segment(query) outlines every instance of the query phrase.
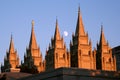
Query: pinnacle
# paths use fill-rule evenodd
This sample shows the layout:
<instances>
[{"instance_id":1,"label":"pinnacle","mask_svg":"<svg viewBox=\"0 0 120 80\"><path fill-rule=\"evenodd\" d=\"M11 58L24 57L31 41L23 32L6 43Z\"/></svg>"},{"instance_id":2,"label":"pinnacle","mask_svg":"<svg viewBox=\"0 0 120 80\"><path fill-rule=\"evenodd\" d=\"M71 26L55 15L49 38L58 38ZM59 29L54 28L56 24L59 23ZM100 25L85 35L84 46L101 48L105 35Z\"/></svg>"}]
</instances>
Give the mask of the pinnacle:
<instances>
[{"instance_id":1,"label":"pinnacle","mask_svg":"<svg viewBox=\"0 0 120 80\"><path fill-rule=\"evenodd\" d=\"M84 27L82 19L82 16L80 11L80 7L79 6L78 13L78 18L77 23L75 36L76 35L79 36L77 35L81 36L84 36L85 34Z\"/></svg>"},{"instance_id":2,"label":"pinnacle","mask_svg":"<svg viewBox=\"0 0 120 80\"><path fill-rule=\"evenodd\" d=\"M56 25L54 37L56 40L60 40L60 35L58 23L58 20L56 18Z\"/></svg>"},{"instance_id":3,"label":"pinnacle","mask_svg":"<svg viewBox=\"0 0 120 80\"><path fill-rule=\"evenodd\" d=\"M32 19L32 28L31 35L30 39L29 48L34 48L34 49L38 48L35 35L34 30L34 21Z\"/></svg>"},{"instance_id":4,"label":"pinnacle","mask_svg":"<svg viewBox=\"0 0 120 80\"><path fill-rule=\"evenodd\" d=\"M14 52L14 47L13 38L11 34L10 46L9 47L9 52Z\"/></svg>"},{"instance_id":5,"label":"pinnacle","mask_svg":"<svg viewBox=\"0 0 120 80\"><path fill-rule=\"evenodd\" d=\"M100 44L105 45L107 44L106 41L104 34L103 27L103 25L101 25L101 31L100 40Z\"/></svg>"}]
</instances>

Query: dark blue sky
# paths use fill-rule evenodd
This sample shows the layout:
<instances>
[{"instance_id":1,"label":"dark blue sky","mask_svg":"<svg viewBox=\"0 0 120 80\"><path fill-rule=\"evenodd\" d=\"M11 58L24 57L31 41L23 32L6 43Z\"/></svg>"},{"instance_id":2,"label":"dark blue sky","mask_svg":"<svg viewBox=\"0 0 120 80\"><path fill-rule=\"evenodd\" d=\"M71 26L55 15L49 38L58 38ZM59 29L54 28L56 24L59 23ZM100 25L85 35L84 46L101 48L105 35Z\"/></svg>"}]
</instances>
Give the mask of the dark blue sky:
<instances>
[{"instance_id":1,"label":"dark blue sky","mask_svg":"<svg viewBox=\"0 0 120 80\"><path fill-rule=\"evenodd\" d=\"M16 0L0 0L0 62L3 62L4 59L3 59L6 54L6 50L9 49L10 36L13 35L14 42L15 48L17 51L21 59L23 60L23 56L26 51L26 47L28 46L30 38L31 30L31 21L34 20L35 22L35 32L37 40L37 42L40 47L41 51L43 55L44 56L46 48L47 48L51 40L51 38L54 34L56 17L57 17L61 34L62 36L64 31L66 31L70 34L66 37L64 35L64 41L66 42L68 49L69 47L69 43L72 37L71 37L73 32L75 32L76 25L78 13L78 6L80 5L83 21L85 27L85 31L89 33L89 39L93 40L92 41L93 47L97 47L96 46L97 41L99 41L101 25L103 23L105 36L109 43L111 47L114 47L120 45L120 35L119 37L120 31L120 0L58 0Z\"/></svg>"}]
</instances>

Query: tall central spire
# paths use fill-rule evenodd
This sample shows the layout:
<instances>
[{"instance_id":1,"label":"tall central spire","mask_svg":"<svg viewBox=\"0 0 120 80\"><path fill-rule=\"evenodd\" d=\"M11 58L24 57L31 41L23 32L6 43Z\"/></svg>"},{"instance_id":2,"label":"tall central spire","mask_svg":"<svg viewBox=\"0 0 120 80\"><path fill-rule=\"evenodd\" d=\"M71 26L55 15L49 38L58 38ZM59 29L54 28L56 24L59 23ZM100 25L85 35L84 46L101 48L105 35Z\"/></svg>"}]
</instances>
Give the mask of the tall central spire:
<instances>
[{"instance_id":1,"label":"tall central spire","mask_svg":"<svg viewBox=\"0 0 120 80\"><path fill-rule=\"evenodd\" d=\"M9 48L9 52L12 53L14 52L14 45L12 35L11 36L10 44Z\"/></svg>"},{"instance_id":2,"label":"tall central spire","mask_svg":"<svg viewBox=\"0 0 120 80\"><path fill-rule=\"evenodd\" d=\"M100 40L99 44L104 45L108 44L106 42L106 41L103 30L103 25L101 25L101 31Z\"/></svg>"},{"instance_id":3,"label":"tall central spire","mask_svg":"<svg viewBox=\"0 0 120 80\"><path fill-rule=\"evenodd\" d=\"M31 35L30 39L29 48L35 49L38 48L35 35L34 30L34 21L32 19L32 28Z\"/></svg>"},{"instance_id":4,"label":"tall central spire","mask_svg":"<svg viewBox=\"0 0 120 80\"><path fill-rule=\"evenodd\" d=\"M80 36L84 36L85 34L84 27L82 19L82 16L80 11L80 7L79 6L78 13L78 17L76 29L75 35Z\"/></svg>"},{"instance_id":5,"label":"tall central spire","mask_svg":"<svg viewBox=\"0 0 120 80\"><path fill-rule=\"evenodd\" d=\"M54 37L55 40L60 40L60 32L59 31L58 20L56 18L56 25Z\"/></svg>"}]
</instances>

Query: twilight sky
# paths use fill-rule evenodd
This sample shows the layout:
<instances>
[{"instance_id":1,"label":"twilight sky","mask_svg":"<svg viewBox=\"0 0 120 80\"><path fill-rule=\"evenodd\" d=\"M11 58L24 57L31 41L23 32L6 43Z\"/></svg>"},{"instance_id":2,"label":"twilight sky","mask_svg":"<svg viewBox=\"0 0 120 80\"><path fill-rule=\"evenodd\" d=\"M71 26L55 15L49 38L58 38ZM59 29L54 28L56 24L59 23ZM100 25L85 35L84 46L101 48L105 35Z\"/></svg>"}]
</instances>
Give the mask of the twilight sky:
<instances>
[{"instance_id":1,"label":"twilight sky","mask_svg":"<svg viewBox=\"0 0 120 80\"><path fill-rule=\"evenodd\" d=\"M36 36L37 42L44 57L45 51L49 44L51 40L51 38L54 34L56 17L57 17L60 31L64 38L65 43L66 41L67 48L69 48L69 43L72 38L72 33L75 32L77 19L78 13L78 6L80 5L82 16L83 22L85 29L86 32L88 32L89 37L92 41L92 46L96 48L96 44L98 40L99 42L101 25L103 23L105 36L109 43L111 47L114 47L120 45L120 0L0 0L0 62L3 62L6 52L9 48L10 38L11 34L13 35L14 45L20 57L20 60L23 60L24 53L26 52L26 47L28 46L30 38L31 30L31 21L34 20L35 22L35 26L34 28ZM68 36L66 38L63 34L64 30L68 32Z\"/></svg>"}]
</instances>

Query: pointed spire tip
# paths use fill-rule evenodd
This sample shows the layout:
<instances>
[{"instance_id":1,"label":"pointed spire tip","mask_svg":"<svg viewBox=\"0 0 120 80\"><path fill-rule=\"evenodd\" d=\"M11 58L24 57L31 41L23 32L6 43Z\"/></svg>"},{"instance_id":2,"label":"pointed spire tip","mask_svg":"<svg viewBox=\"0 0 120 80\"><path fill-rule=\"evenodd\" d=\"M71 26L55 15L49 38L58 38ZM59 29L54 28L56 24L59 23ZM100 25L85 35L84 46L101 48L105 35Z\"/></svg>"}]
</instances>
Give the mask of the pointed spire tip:
<instances>
[{"instance_id":1,"label":"pointed spire tip","mask_svg":"<svg viewBox=\"0 0 120 80\"><path fill-rule=\"evenodd\" d=\"M101 32L103 32L103 24L101 24Z\"/></svg>"},{"instance_id":2,"label":"pointed spire tip","mask_svg":"<svg viewBox=\"0 0 120 80\"><path fill-rule=\"evenodd\" d=\"M78 11L79 13L80 11L80 6L79 4Z\"/></svg>"},{"instance_id":3,"label":"pointed spire tip","mask_svg":"<svg viewBox=\"0 0 120 80\"><path fill-rule=\"evenodd\" d=\"M58 24L58 20L56 15L56 27Z\"/></svg>"},{"instance_id":4,"label":"pointed spire tip","mask_svg":"<svg viewBox=\"0 0 120 80\"><path fill-rule=\"evenodd\" d=\"M78 15L80 15L81 14L80 5L79 3L78 11Z\"/></svg>"},{"instance_id":5,"label":"pointed spire tip","mask_svg":"<svg viewBox=\"0 0 120 80\"><path fill-rule=\"evenodd\" d=\"M32 20L32 27L30 39L29 46L29 48L32 48L37 49L38 47L35 34L34 29L34 20Z\"/></svg>"},{"instance_id":6,"label":"pointed spire tip","mask_svg":"<svg viewBox=\"0 0 120 80\"><path fill-rule=\"evenodd\" d=\"M14 44L12 34L11 35L9 48L9 53L10 51L14 52Z\"/></svg>"},{"instance_id":7,"label":"pointed spire tip","mask_svg":"<svg viewBox=\"0 0 120 80\"><path fill-rule=\"evenodd\" d=\"M33 28L35 23L33 19L32 21L32 26Z\"/></svg>"},{"instance_id":8,"label":"pointed spire tip","mask_svg":"<svg viewBox=\"0 0 120 80\"><path fill-rule=\"evenodd\" d=\"M58 20L56 18L56 24L54 37L56 39L60 39L60 32L59 31Z\"/></svg>"},{"instance_id":9,"label":"pointed spire tip","mask_svg":"<svg viewBox=\"0 0 120 80\"><path fill-rule=\"evenodd\" d=\"M13 38L13 36L11 32L11 41Z\"/></svg>"}]
</instances>

